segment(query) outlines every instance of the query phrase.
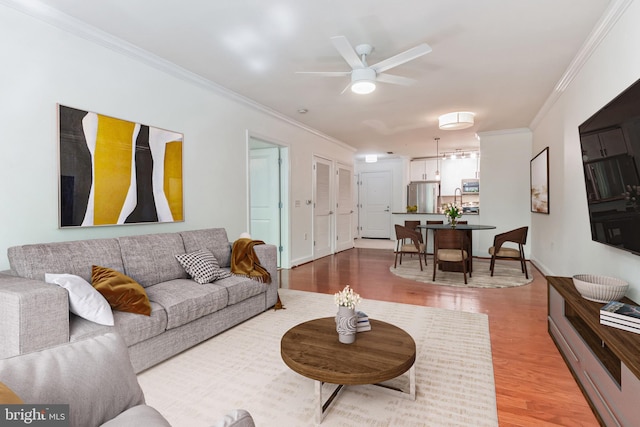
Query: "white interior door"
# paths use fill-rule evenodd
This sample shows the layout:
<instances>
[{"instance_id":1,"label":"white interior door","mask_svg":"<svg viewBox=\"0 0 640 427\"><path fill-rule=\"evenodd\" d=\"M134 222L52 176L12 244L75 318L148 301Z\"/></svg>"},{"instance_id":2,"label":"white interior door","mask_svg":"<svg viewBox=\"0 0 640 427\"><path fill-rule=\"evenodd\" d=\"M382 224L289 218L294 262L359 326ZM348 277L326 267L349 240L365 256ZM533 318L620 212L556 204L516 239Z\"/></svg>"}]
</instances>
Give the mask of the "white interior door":
<instances>
[{"instance_id":1,"label":"white interior door","mask_svg":"<svg viewBox=\"0 0 640 427\"><path fill-rule=\"evenodd\" d=\"M371 238L390 238L391 234L390 230L391 218L392 182L392 173L389 171L382 171L378 172L362 172L361 213L361 236Z\"/></svg>"},{"instance_id":2,"label":"white interior door","mask_svg":"<svg viewBox=\"0 0 640 427\"><path fill-rule=\"evenodd\" d=\"M332 209L332 185L331 178L332 162L315 156L314 161L314 239L313 256L315 260L333 253L333 220L334 212Z\"/></svg>"},{"instance_id":3,"label":"white interior door","mask_svg":"<svg viewBox=\"0 0 640 427\"><path fill-rule=\"evenodd\" d=\"M337 179L336 190L337 188L336 219L336 252L352 248L354 246L353 241L352 216L353 212L352 179L353 173L351 169L343 165L338 165L338 169L336 175Z\"/></svg>"},{"instance_id":4,"label":"white interior door","mask_svg":"<svg viewBox=\"0 0 640 427\"><path fill-rule=\"evenodd\" d=\"M270 148L252 149L250 153L250 164L249 168L250 180L250 232L253 239L262 240L266 243L280 246L280 216L279 147L271 147Z\"/></svg>"},{"instance_id":5,"label":"white interior door","mask_svg":"<svg viewBox=\"0 0 640 427\"><path fill-rule=\"evenodd\" d=\"M289 212L288 147L273 143L248 135L248 201L249 205L247 229L254 239L261 240L278 247L277 256L277 266L286 268L290 268L289 241Z\"/></svg>"}]
</instances>

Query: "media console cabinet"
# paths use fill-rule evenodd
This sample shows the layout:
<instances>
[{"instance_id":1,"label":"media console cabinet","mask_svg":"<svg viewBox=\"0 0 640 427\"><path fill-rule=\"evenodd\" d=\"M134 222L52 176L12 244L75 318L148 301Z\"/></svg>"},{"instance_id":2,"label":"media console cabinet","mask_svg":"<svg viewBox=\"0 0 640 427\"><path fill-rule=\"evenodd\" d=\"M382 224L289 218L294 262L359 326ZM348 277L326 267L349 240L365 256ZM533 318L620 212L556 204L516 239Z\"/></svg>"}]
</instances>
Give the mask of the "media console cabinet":
<instances>
[{"instance_id":1,"label":"media console cabinet","mask_svg":"<svg viewBox=\"0 0 640 427\"><path fill-rule=\"evenodd\" d=\"M586 300L578 293L570 277L556 277L548 276L548 331L601 424L607 426L640 426L640 335L600 324L600 309L604 304ZM637 304L631 300L624 297L623 302Z\"/></svg>"}]
</instances>

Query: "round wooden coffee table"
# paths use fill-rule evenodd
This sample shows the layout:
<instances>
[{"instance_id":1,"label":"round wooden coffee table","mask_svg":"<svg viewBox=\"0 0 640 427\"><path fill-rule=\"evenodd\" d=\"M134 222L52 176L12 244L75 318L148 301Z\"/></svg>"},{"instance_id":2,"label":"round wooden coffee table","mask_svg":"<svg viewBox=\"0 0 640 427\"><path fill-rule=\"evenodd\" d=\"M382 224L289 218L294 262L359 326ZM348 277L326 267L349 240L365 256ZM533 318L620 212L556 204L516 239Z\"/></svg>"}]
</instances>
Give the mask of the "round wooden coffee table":
<instances>
[{"instance_id":1,"label":"round wooden coffee table","mask_svg":"<svg viewBox=\"0 0 640 427\"><path fill-rule=\"evenodd\" d=\"M393 325L381 321L370 319L371 331L358 333L354 344L339 343L333 316L304 322L292 328L284 334L281 340L281 356L286 365L294 371L316 381L315 392L318 405L316 411L316 422L320 424L329 406L345 385L356 385L371 384L381 386L385 390L415 401L415 370L416 348L414 339L403 330ZM409 370L409 391L399 390L379 383L398 377ZM322 397L322 383L330 383L338 385L325 402Z\"/></svg>"}]
</instances>

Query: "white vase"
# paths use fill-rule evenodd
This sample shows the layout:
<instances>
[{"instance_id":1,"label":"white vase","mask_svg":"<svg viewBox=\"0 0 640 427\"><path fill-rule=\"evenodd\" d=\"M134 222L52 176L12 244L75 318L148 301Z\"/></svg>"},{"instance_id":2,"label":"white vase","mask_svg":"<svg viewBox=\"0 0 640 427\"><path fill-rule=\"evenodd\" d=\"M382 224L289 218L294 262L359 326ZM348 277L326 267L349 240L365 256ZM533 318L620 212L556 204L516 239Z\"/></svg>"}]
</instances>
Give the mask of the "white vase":
<instances>
[{"instance_id":1,"label":"white vase","mask_svg":"<svg viewBox=\"0 0 640 427\"><path fill-rule=\"evenodd\" d=\"M336 321L336 329L338 333L339 340L341 343L350 344L355 342L356 334L357 316L355 312L355 308L350 308L342 306L339 306L335 321Z\"/></svg>"}]
</instances>

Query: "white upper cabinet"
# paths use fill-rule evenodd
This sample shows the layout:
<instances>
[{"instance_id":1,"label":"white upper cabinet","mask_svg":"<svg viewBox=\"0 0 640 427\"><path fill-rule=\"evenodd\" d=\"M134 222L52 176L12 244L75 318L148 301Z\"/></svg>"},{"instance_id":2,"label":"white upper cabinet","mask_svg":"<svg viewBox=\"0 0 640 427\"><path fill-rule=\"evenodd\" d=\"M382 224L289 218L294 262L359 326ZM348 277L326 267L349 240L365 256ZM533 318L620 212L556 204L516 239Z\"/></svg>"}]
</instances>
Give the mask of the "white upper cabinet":
<instances>
[{"instance_id":1,"label":"white upper cabinet","mask_svg":"<svg viewBox=\"0 0 640 427\"><path fill-rule=\"evenodd\" d=\"M456 188L461 188L463 178L464 179L471 179L476 178L476 174L478 165L478 159L472 158L463 158L465 159L447 160L442 160L440 163L441 171L441 195L446 196L454 196Z\"/></svg>"},{"instance_id":2,"label":"white upper cabinet","mask_svg":"<svg viewBox=\"0 0 640 427\"><path fill-rule=\"evenodd\" d=\"M410 181L431 181L436 180L436 172L438 168L438 164L437 159L419 159L410 161Z\"/></svg>"}]
</instances>

